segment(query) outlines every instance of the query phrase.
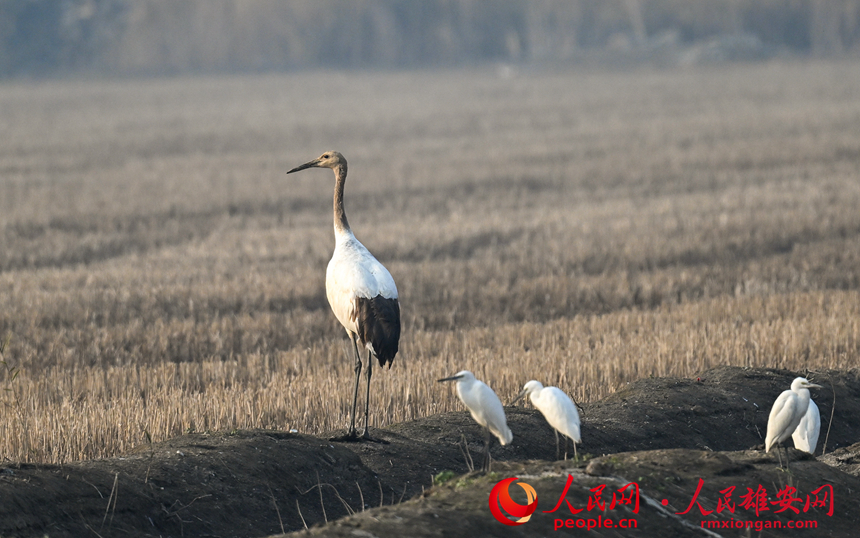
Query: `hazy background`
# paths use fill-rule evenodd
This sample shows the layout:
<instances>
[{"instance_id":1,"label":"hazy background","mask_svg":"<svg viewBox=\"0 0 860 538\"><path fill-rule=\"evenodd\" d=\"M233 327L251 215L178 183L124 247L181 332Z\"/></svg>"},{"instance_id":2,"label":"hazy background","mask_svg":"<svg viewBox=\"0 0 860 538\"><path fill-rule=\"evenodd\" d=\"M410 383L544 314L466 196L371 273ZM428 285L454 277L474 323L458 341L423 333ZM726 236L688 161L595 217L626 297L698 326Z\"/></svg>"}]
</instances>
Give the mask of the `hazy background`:
<instances>
[{"instance_id":1,"label":"hazy background","mask_svg":"<svg viewBox=\"0 0 860 538\"><path fill-rule=\"evenodd\" d=\"M39 76L74 73L151 74L276 71L314 67L383 68L445 66L493 61L518 62L653 62L675 64L730 59L755 59L781 55L841 56L857 54L860 35L860 3L856 0L491 0L359 0L348 2L329 0L85 0L0 0L0 76Z\"/></svg>"}]
</instances>

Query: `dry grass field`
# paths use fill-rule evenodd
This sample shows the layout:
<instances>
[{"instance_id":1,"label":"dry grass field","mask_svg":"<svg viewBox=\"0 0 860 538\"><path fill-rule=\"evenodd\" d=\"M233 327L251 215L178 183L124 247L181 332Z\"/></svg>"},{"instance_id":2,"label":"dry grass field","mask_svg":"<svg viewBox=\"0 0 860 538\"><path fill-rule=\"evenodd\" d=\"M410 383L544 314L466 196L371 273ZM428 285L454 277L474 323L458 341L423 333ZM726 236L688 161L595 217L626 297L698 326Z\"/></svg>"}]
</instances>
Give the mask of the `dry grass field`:
<instances>
[{"instance_id":1,"label":"dry grass field","mask_svg":"<svg viewBox=\"0 0 860 538\"><path fill-rule=\"evenodd\" d=\"M400 291L404 329L400 352L391 371L375 371L371 423L377 426L462 408L451 387L434 383L437 378L469 368L509 400L529 378L559 386L584 402L604 397L629 381L648 376L690 376L719 364L809 369L856 367L860 353L860 63L774 63L678 70L622 72L525 70L502 76L493 69L397 73L331 73L117 81L5 82L0 87L0 335L7 339L0 376L0 458L17 461L63 462L116 455L136 445L194 431L260 427L319 433L346 426L352 370L345 337L324 297L324 270L333 248L330 170L286 176L285 171L332 148L343 152L351 164L345 205L356 235L391 270Z\"/></svg>"}]
</instances>

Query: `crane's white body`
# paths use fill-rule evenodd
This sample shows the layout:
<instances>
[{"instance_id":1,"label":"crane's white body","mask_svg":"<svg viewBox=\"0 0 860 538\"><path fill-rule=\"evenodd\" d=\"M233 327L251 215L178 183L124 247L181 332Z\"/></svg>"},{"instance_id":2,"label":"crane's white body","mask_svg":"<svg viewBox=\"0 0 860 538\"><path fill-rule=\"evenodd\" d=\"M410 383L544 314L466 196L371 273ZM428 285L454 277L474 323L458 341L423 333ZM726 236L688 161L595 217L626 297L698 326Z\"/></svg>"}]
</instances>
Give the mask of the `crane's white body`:
<instances>
[{"instance_id":1,"label":"crane's white body","mask_svg":"<svg viewBox=\"0 0 860 538\"><path fill-rule=\"evenodd\" d=\"M810 399L807 411L799 423L792 436L795 448L804 451L814 454L816 449L820 431L820 412L818 407L812 399Z\"/></svg>"},{"instance_id":2,"label":"crane's white body","mask_svg":"<svg viewBox=\"0 0 860 538\"><path fill-rule=\"evenodd\" d=\"M491 434L497 438L502 446L511 443L513 436L506 422L506 416L501 402L494 391L468 371L461 371L451 378L457 381L456 389L459 397L469 410L473 419L480 425L488 429Z\"/></svg>"},{"instance_id":3,"label":"crane's white body","mask_svg":"<svg viewBox=\"0 0 860 538\"><path fill-rule=\"evenodd\" d=\"M357 314L358 310L357 299L371 299L378 296L388 299L398 299L398 294L394 279L386 268L357 240L351 230L335 228L336 243L334 251L326 272L326 295L333 312L348 333L360 334ZM376 353L370 341L364 344L371 352Z\"/></svg>"}]
</instances>

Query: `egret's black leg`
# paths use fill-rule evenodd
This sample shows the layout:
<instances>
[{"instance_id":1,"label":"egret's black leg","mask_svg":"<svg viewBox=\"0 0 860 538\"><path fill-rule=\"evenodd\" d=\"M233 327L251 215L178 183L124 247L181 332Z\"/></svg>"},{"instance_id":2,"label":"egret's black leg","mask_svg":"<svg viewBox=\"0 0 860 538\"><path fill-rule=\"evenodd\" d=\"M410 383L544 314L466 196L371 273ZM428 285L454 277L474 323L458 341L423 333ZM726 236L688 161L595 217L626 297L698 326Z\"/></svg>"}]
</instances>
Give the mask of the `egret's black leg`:
<instances>
[{"instance_id":1,"label":"egret's black leg","mask_svg":"<svg viewBox=\"0 0 860 538\"><path fill-rule=\"evenodd\" d=\"M554 429L556 444L556 460L559 460L560 453L559 448L559 439L558 430Z\"/></svg>"},{"instance_id":2,"label":"egret's black leg","mask_svg":"<svg viewBox=\"0 0 860 538\"><path fill-rule=\"evenodd\" d=\"M482 471L489 472L491 464L490 447L492 439L492 435L487 427L485 429L485 440L484 455L484 459L482 467Z\"/></svg>"},{"instance_id":3,"label":"egret's black leg","mask_svg":"<svg viewBox=\"0 0 860 538\"><path fill-rule=\"evenodd\" d=\"M783 467L780 450L781 446L779 443L778 443L776 447L777 451L778 458L780 467L782 469Z\"/></svg>"}]
</instances>

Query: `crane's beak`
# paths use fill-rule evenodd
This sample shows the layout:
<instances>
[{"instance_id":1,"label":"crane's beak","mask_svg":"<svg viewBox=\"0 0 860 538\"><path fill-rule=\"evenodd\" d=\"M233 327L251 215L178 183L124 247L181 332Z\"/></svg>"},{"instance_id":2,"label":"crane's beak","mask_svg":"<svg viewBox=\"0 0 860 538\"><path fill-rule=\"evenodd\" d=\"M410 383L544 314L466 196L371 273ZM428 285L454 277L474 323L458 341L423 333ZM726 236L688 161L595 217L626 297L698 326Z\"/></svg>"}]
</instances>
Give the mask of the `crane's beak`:
<instances>
[{"instance_id":1,"label":"crane's beak","mask_svg":"<svg viewBox=\"0 0 860 538\"><path fill-rule=\"evenodd\" d=\"M454 381L461 379L463 377L460 375L455 375L450 377L444 378L437 380L437 382L441 382Z\"/></svg>"},{"instance_id":2,"label":"crane's beak","mask_svg":"<svg viewBox=\"0 0 860 538\"><path fill-rule=\"evenodd\" d=\"M313 160L289 170L287 173L288 174L296 172L307 169L307 168L316 167L321 160L318 158Z\"/></svg>"},{"instance_id":3,"label":"crane's beak","mask_svg":"<svg viewBox=\"0 0 860 538\"><path fill-rule=\"evenodd\" d=\"M522 390L515 399L507 405L511 406L515 404L526 396L527 392L526 390Z\"/></svg>"}]
</instances>

